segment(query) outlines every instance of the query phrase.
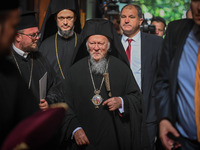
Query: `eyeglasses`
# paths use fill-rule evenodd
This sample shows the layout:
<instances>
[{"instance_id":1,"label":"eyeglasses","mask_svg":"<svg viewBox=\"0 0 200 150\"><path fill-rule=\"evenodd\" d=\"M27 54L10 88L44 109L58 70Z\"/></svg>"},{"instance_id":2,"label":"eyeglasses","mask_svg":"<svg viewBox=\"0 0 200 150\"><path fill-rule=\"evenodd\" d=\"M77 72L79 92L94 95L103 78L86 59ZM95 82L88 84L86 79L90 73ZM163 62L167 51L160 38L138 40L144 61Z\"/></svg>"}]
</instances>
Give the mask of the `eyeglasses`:
<instances>
[{"instance_id":1,"label":"eyeglasses","mask_svg":"<svg viewBox=\"0 0 200 150\"><path fill-rule=\"evenodd\" d=\"M19 32L19 34L25 35L32 39L36 39L38 36L40 38L41 33L39 32L38 32L31 34L26 34Z\"/></svg>"}]
</instances>

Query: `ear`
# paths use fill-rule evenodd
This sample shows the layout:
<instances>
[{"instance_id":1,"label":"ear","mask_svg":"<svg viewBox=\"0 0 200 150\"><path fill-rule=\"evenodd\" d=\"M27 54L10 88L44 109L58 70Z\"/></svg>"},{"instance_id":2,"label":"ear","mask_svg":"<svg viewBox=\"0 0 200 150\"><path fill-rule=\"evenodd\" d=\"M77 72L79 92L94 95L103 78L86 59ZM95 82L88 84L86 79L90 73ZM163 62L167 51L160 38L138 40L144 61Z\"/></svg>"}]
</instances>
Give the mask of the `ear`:
<instances>
[{"instance_id":1,"label":"ear","mask_svg":"<svg viewBox=\"0 0 200 150\"><path fill-rule=\"evenodd\" d=\"M54 16L55 21L57 22L57 14L58 14L57 12Z\"/></svg>"},{"instance_id":2,"label":"ear","mask_svg":"<svg viewBox=\"0 0 200 150\"><path fill-rule=\"evenodd\" d=\"M15 41L19 43L20 42L22 38L21 34L17 33L15 37Z\"/></svg>"},{"instance_id":3,"label":"ear","mask_svg":"<svg viewBox=\"0 0 200 150\"><path fill-rule=\"evenodd\" d=\"M143 18L140 18L139 21L139 25L141 25L143 21Z\"/></svg>"}]
</instances>

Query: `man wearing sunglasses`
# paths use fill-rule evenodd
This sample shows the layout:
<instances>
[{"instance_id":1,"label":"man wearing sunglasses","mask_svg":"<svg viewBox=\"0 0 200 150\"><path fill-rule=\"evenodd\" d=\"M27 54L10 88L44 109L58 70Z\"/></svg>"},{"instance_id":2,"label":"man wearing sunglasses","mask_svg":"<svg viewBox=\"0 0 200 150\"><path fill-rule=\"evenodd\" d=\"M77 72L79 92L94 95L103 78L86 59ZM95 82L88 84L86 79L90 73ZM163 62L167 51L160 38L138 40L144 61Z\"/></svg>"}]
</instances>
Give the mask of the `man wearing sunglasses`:
<instances>
[{"instance_id":1,"label":"man wearing sunglasses","mask_svg":"<svg viewBox=\"0 0 200 150\"><path fill-rule=\"evenodd\" d=\"M60 102L62 95L60 82L58 82L55 71L54 70L50 65L46 59L42 56L40 52L36 51L38 50L37 43L39 39L39 35L40 35L37 22L35 18L35 12L25 12L21 14L21 19L19 24L17 28L17 35L15 36L15 40L12 46L13 50L11 54L11 57L19 72L27 84L27 88L32 90L33 93L38 102L40 109L45 110L49 107L50 104L55 103L59 101ZM40 81L41 83L38 82Z\"/></svg>"}]
</instances>

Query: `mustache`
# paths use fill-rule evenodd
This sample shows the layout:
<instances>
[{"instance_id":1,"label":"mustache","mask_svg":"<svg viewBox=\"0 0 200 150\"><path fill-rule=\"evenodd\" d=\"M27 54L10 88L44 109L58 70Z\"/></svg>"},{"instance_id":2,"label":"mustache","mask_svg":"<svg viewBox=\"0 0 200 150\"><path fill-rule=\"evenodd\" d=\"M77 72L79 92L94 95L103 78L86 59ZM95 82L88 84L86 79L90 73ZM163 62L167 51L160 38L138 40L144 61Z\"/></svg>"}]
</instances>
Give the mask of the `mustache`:
<instances>
[{"instance_id":1,"label":"mustache","mask_svg":"<svg viewBox=\"0 0 200 150\"><path fill-rule=\"evenodd\" d=\"M94 53L94 55L99 54L102 56L104 56L103 53L99 52L92 52L92 56Z\"/></svg>"}]
</instances>

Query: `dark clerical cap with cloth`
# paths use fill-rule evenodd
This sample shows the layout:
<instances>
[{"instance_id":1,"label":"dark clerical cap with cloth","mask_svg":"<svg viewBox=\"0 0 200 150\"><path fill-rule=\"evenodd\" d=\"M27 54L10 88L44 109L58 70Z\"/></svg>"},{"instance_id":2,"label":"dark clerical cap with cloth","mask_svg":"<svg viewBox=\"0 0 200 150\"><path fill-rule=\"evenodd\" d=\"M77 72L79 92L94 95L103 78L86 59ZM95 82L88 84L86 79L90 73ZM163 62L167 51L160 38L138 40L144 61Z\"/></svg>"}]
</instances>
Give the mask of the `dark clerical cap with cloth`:
<instances>
[{"instance_id":1,"label":"dark clerical cap with cloth","mask_svg":"<svg viewBox=\"0 0 200 150\"><path fill-rule=\"evenodd\" d=\"M21 13L20 17L20 21L18 27L17 25L17 30L20 30L29 28L34 27L38 27L38 23L37 23L35 15L37 13L33 11L25 11Z\"/></svg>"},{"instance_id":2,"label":"dark clerical cap with cloth","mask_svg":"<svg viewBox=\"0 0 200 150\"><path fill-rule=\"evenodd\" d=\"M0 12L12 10L19 8L19 0L5 0L5 2L4 0L0 6Z\"/></svg>"},{"instance_id":3,"label":"dark clerical cap with cloth","mask_svg":"<svg viewBox=\"0 0 200 150\"><path fill-rule=\"evenodd\" d=\"M75 26L74 30L76 33L80 33L81 32L80 17L78 5L78 1L76 0L51 0L48 7L43 23L41 29L41 35L40 42L44 41L47 38L56 33L58 29L57 28L57 24L55 19L55 15L60 11L66 9L68 9L72 11L76 14L76 20L74 24Z\"/></svg>"},{"instance_id":4,"label":"dark clerical cap with cloth","mask_svg":"<svg viewBox=\"0 0 200 150\"><path fill-rule=\"evenodd\" d=\"M90 54L88 54L86 46L86 41L90 35L102 35L106 36L109 40L111 45L111 52L108 53L118 58L128 65L129 65L127 57L124 49L122 44L121 43L120 38L115 29L112 22L111 21L99 18L95 18L93 19L87 20L80 36L80 41L75 50L74 55L72 59L72 64L73 64L82 58Z\"/></svg>"}]
</instances>

